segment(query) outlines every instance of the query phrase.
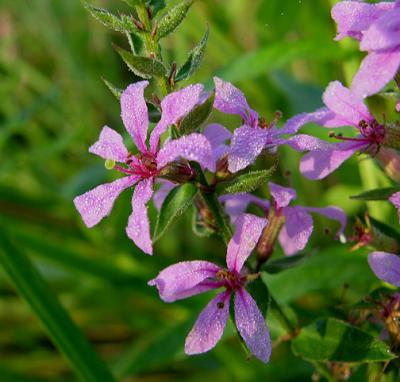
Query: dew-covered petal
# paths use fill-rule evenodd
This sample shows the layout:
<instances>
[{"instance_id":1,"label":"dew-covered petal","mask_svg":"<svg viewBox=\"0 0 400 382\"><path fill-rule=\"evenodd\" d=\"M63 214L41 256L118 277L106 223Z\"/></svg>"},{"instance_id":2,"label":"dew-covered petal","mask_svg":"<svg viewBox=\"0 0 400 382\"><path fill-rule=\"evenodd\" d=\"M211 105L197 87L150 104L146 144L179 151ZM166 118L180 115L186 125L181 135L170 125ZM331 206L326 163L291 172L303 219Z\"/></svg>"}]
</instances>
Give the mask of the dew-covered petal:
<instances>
[{"instance_id":1,"label":"dew-covered petal","mask_svg":"<svg viewBox=\"0 0 400 382\"><path fill-rule=\"evenodd\" d=\"M229 241L227 251L227 265L229 270L238 272L239 273L247 259L256 245L263 230L267 223L267 219L258 217L251 214L243 214L235 221L236 228L235 232L231 240Z\"/></svg>"},{"instance_id":2,"label":"dew-covered petal","mask_svg":"<svg viewBox=\"0 0 400 382\"><path fill-rule=\"evenodd\" d=\"M231 146L229 151L228 166L229 171L234 173L243 169L255 161L264 148L270 136L270 134L267 129L255 128L247 126L242 126L234 131L233 137L231 141Z\"/></svg>"},{"instance_id":3,"label":"dew-covered petal","mask_svg":"<svg viewBox=\"0 0 400 382\"><path fill-rule=\"evenodd\" d=\"M304 207L304 208L307 212L316 213L320 215L324 216L330 219L338 221L340 223L340 227L336 235L338 237L343 234L346 227L347 221L347 217L345 213L341 208L334 206L327 206L329 207L324 207L320 208L316 207Z\"/></svg>"},{"instance_id":4,"label":"dew-covered petal","mask_svg":"<svg viewBox=\"0 0 400 382\"><path fill-rule=\"evenodd\" d=\"M399 216L399 220L400 218L400 192L396 192L398 193L393 194L389 199L390 202L397 208Z\"/></svg>"},{"instance_id":5,"label":"dew-covered petal","mask_svg":"<svg viewBox=\"0 0 400 382\"><path fill-rule=\"evenodd\" d=\"M129 238L133 240L136 245L144 252L147 254L152 255L152 243L150 233L150 224L147 209L147 205L153 194L153 178L148 178L138 183L133 194L132 201L132 212L129 218L127 227L126 228L126 232Z\"/></svg>"},{"instance_id":6,"label":"dew-covered petal","mask_svg":"<svg viewBox=\"0 0 400 382\"><path fill-rule=\"evenodd\" d=\"M384 281L394 285L400 288L400 257L394 254L383 252L376 251L369 254L368 259L369 264L371 268L378 278Z\"/></svg>"},{"instance_id":7,"label":"dew-covered petal","mask_svg":"<svg viewBox=\"0 0 400 382\"><path fill-rule=\"evenodd\" d=\"M282 208L288 206L291 201L295 199L297 195L295 190L291 188L281 186L276 184L272 182L269 182L269 186L270 192L275 201L276 204L278 208Z\"/></svg>"},{"instance_id":8,"label":"dew-covered petal","mask_svg":"<svg viewBox=\"0 0 400 382\"><path fill-rule=\"evenodd\" d=\"M203 310L200 314L192 329L186 338L185 345L185 353L189 355L200 354L208 351L215 346L222 336L229 316L229 308L230 292L225 291L219 294L214 298L210 302Z\"/></svg>"},{"instance_id":9,"label":"dew-covered petal","mask_svg":"<svg viewBox=\"0 0 400 382\"><path fill-rule=\"evenodd\" d=\"M79 196L75 197L74 202L76 209L79 211L86 226L90 228L97 224L106 216L111 212L114 202L123 190L134 185L138 179L136 176L127 176L114 181L115 182L100 185L93 189Z\"/></svg>"},{"instance_id":10,"label":"dew-covered petal","mask_svg":"<svg viewBox=\"0 0 400 382\"><path fill-rule=\"evenodd\" d=\"M303 250L306 245L313 230L313 222L311 217L303 207L297 206L293 207L285 207L284 209L285 223L280 233L279 240L284 250L287 255L292 255L299 251Z\"/></svg>"},{"instance_id":11,"label":"dew-covered petal","mask_svg":"<svg viewBox=\"0 0 400 382\"><path fill-rule=\"evenodd\" d=\"M368 147L368 143L352 142L342 142L330 145L330 147L325 149L312 151L303 156L300 163L300 170L303 175L310 179L323 179L335 170L346 160L359 150L361 151Z\"/></svg>"},{"instance_id":12,"label":"dew-covered petal","mask_svg":"<svg viewBox=\"0 0 400 382\"><path fill-rule=\"evenodd\" d=\"M157 277L147 283L152 286L156 286L163 301L171 302L191 296L212 288L219 287L211 283L202 283L205 281L211 281L209 279L215 278L216 274L220 269L220 267L208 261L185 261L170 266L161 271ZM204 289L208 286L211 286L207 289Z\"/></svg>"},{"instance_id":13,"label":"dew-covered petal","mask_svg":"<svg viewBox=\"0 0 400 382\"><path fill-rule=\"evenodd\" d=\"M192 134L173 140L168 141L158 153L157 158L157 163L158 169L160 169L177 158L182 157L188 160L197 162L206 169L212 167L212 151L210 143L204 135L197 133L192 133Z\"/></svg>"},{"instance_id":14,"label":"dew-covered petal","mask_svg":"<svg viewBox=\"0 0 400 382\"><path fill-rule=\"evenodd\" d=\"M366 51L387 51L395 49L400 50L400 8L396 8L386 13L376 20L364 34L360 43L360 49Z\"/></svg>"},{"instance_id":15,"label":"dew-covered petal","mask_svg":"<svg viewBox=\"0 0 400 382\"><path fill-rule=\"evenodd\" d=\"M97 155L105 159L111 159L117 162L125 162L128 156L128 151L124 145L122 136L114 130L106 126L102 130L100 134L99 139L89 148L89 152Z\"/></svg>"},{"instance_id":16,"label":"dew-covered petal","mask_svg":"<svg viewBox=\"0 0 400 382\"><path fill-rule=\"evenodd\" d=\"M244 288L241 288L236 292L234 304L236 327L251 353L253 354L264 363L268 363L272 350L272 346L269 332L266 326L265 320L255 301L251 296Z\"/></svg>"},{"instance_id":17,"label":"dew-covered petal","mask_svg":"<svg viewBox=\"0 0 400 382\"><path fill-rule=\"evenodd\" d=\"M366 31L371 25L371 24L377 20L389 10L393 9L394 3L392 2L382 2L375 4L370 4L362 2L352 1L339 1L332 9L332 18L336 21L338 28L338 34L335 40L339 40L347 36L360 40L361 40L364 31Z\"/></svg>"},{"instance_id":18,"label":"dew-covered petal","mask_svg":"<svg viewBox=\"0 0 400 382\"><path fill-rule=\"evenodd\" d=\"M232 134L227 128L222 125L217 123L215 123L208 125L204 130L204 134L205 136L208 140L213 148L215 148L223 144L229 139L231 138Z\"/></svg>"},{"instance_id":19,"label":"dew-covered petal","mask_svg":"<svg viewBox=\"0 0 400 382\"><path fill-rule=\"evenodd\" d=\"M214 105L215 108L220 111L227 114L233 114L240 115L247 125L256 126L258 122L258 113L251 109L247 102L243 92L230 83L221 79L217 77L214 77L215 91L216 91Z\"/></svg>"},{"instance_id":20,"label":"dew-covered petal","mask_svg":"<svg viewBox=\"0 0 400 382\"><path fill-rule=\"evenodd\" d=\"M352 91L345 87L338 81L335 81L330 83L324 93L323 98L325 104L328 108L346 121L351 125L358 127L360 120L370 121L374 119L369 112L367 107L363 102L361 98L356 96Z\"/></svg>"},{"instance_id":21,"label":"dew-covered petal","mask_svg":"<svg viewBox=\"0 0 400 382\"><path fill-rule=\"evenodd\" d=\"M172 93L168 95L162 100L161 105L162 114L160 120L152 132L150 138L150 149L154 154L157 150L158 145L161 136L171 124L175 124L192 110L196 105L200 104L203 99L202 94L204 88L202 84L194 84Z\"/></svg>"},{"instance_id":22,"label":"dew-covered petal","mask_svg":"<svg viewBox=\"0 0 400 382\"><path fill-rule=\"evenodd\" d=\"M154 192L153 199L154 204L158 210L160 210L165 199L169 193L173 188L177 186L177 185L167 180L163 179L158 179L157 181L160 185L160 186L157 191Z\"/></svg>"},{"instance_id":23,"label":"dew-covered petal","mask_svg":"<svg viewBox=\"0 0 400 382\"><path fill-rule=\"evenodd\" d=\"M354 77L352 83L352 92L359 98L364 98L377 93L389 83L395 77L396 73L400 66L400 49L394 52L387 52L380 53L374 52L370 53L364 58L358 71Z\"/></svg>"},{"instance_id":24,"label":"dew-covered petal","mask_svg":"<svg viewBox=\"0 0 400 382\"><path fill-rule=\"evenodd\" d=\"M129 133L140 151L145 152L146 150L146 142L148 126L148 111L144 96L144 89L148 86L149 82L147 81L142 81L129 85L123 93L122 93L120 101L121 105L121 116L126 129Z\"/></svg>"},{"instance_id":25,"label":"dew-covered petal","mask_svg":"<svg viewBox=\"0 0 400 382\"><path fill-rule=\"evenodd\" d=\"M294 136L282 141L282 144L287 144L295 150L300 152L307 151L312 151L316 150L325 149L329 143L313 136L308 135L304 134L298 134Z\"/></svg>"}]
</instances>

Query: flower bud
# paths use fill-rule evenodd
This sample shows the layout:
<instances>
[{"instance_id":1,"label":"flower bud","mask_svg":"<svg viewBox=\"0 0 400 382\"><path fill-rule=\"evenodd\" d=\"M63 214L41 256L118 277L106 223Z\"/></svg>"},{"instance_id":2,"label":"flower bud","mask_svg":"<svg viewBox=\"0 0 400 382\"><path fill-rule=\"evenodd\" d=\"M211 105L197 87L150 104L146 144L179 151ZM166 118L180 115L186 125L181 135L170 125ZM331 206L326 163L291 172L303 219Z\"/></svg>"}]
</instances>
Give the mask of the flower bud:
<instances>
[{"instance_id":1,"label":"flower bud","mask_svg":"<svg viewBox=\"0 0 400 382\"><path fill-rule=\"evenodd\" d=\"M161 170L159 174L159 177L170 180L175 183L182 184L192 181L196 178L196 173L194 169L190 165L187 161L183 160L178 160L170 163Z\"/></svg>"},{"instance_id":2,"label":"flower bud","mask_svg":"<svg viewBox=\"0 0 400 382\"><path fill-rule=\"evenodd\" d=\"M383 147L381 147L375 158L379 161L387 175L395 181L400 182L400 153L394 149Z\"/></svg>"},{"instance_id":3,"label":"flower bud","mask_svg":"<svg viewBox=\"0 0 400 382\"><path fill-rule=\"evenodd\" d=\"M386 126L385 129L385 146L389 147L393 149L400 150L400 124L396 123L398 124L391 124Z\"/></svg>"}]
</instances>

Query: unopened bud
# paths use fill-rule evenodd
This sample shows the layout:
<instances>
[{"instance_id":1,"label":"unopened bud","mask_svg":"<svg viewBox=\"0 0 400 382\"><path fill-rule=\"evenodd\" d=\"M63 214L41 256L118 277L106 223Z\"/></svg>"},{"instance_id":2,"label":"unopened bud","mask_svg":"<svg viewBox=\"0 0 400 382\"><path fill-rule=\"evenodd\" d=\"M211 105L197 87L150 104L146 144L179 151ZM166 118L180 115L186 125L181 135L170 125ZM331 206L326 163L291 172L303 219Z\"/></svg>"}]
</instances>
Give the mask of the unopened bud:
<instances>
[{"instance_id":1,"label":"unopened bud","mask_svg":"<svg viewBox=\"0 0 400 382\"><path fill-rule=\"evenodd\" d=\"M400 150L400 125L398 124L393 124L385 126L385 141L384 145L388 147L393 149Z\"/></svg>"},{"instance_id":2,"label":"unopened bud","mask_svg":"<svg viewBox=\"0 0 400 382\"><path fill-rule=\"evenodd\" d=\"M115 165L115 161L112 159L106 159L104 164L106 169L109 170L110 170L114 169Z\"/></svg>"},{"instance_id":3,"label":"unopened bud","mask_svg":"<svg viewBox=\"0 0 400 382\"><path fill-rule=\"evenodd\" d=\"M196 173L194 169L190 165L187 161L178 160L173 162L172 162L163 168L160 172L159 176L163 178L167 179L175 183L182 184L190 182L196 178Z\"/></svg>"},{"instance_id":4,"label":"unopened bud","mask_svg":"<svg viewBox=\"0 0 400 382\"><path fill-rule=\"evenodd\" d=\"M381 148L375 157L381 164L383 168L387 175L395 181L400 182L400 153L396 150L384 147Z\"/></svg>"}]
</instances>

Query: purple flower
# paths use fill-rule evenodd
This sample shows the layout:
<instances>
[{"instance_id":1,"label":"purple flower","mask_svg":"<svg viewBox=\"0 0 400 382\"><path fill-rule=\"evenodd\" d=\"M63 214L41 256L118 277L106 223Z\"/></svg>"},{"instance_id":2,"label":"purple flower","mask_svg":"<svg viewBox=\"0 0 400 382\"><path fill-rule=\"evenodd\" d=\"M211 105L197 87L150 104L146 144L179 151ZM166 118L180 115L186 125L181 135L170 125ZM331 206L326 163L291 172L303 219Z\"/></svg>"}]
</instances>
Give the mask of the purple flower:
<instances>
[{"instance_id":1,"label":"purple flower","mask_svg":"<svg viewBox=\"0 0 400 382\"><path fill-rule=\"evenodd\" d=\"M398 0L394 3L385 2L374 4L369 4L360 2L348 1L343 1L335 5L332 11L332 16L338 25L338 39L348 36L352 37L360 41L360 49L368 53L361 66L352 83L352 91L358 96L364 98L378 92L390 81L394 78L400 66L400 1Z\"/></svg>"},{"instance_id":2,"label":"purple flower","mask_svg":"<svg viewBox=\"0 0 400 382\"><path fill-rule=\"evenodd\" d=\"M304 249L310 237L313 230L313 221L310 213L315 213L336 220L340 223L340 228L335 236L343 235L347 220L345 213L339 208L334 206L330 206L323 208L294 206L294 207L289 206L290 202L297 197L296 191L292 188L288 188L269 182L269 186L272 197L272 204L274 211L274 217L284 217L284 224L279 234L278 239L286 255L292 255ZM225 203L225 208L234 223L238 215L244 213L249 204L253 203L259 206L264 210L266 215L268 215L271 205L268 201L259 198L252 195L243 194L222 196L221 201Z\"/></svg>"},{"instance_id":3,"label":"purple flower","mask_svg":"<svg viewBox=\"0 0 400 382\"><path fill-rule=\"evenodd\" d=\"M371 268L378 278L384 281L394 285L400 288L400 257L394 254L383 252L376 251L369 254L368 259L369 264Z\"/></svg>"},{"instance_id":4,"label":"purple flower","mask_svg":"<svg viewBox=\"0 0 400 382\"><path fill-rule=\"evenodd\" d=\"M396 192L398 193L394 193L389 199L390 202L397 208L399 216L399 220L400 218L400 192Z\"/></svg>"},{"instance_id":5,"label":"purple flower","mask_svg":"<svg viewBox=\"0 0 400 382\"><path fill-rule=\"evenodd\" d=\"M281 136L288 134L295 134L302 125L297 117L288 121L284 128L280 129L276 128L275 123L267 124L262 120L260 120L257 112L250 108L244 95L241 91L230 83L215 77L214 80L216 92L214 106L217 110L227 114L235 114L241 116L243 125L235 130L231 142L231 146L228 152L228 167L229 171L234 173L243 169L255 161L258 156L264 149L275 150L279 145L288 144L296 150L301 151L315 149L320 141L313 137L305 135L299 135L286 139Z\"/></svg>"},{"instance_id":6,"label":"purple flower","mask_svg":"<svg viewBox=\"0 0 400 382\"><path fill-rule=\"evenodd\" d=\"M126 230L127 234L141 250L148 254L152 254L152 243L150 235L150 226L146 206L152 197L154 180L165 166L179 157L196 161L205 167L212 166L210 142L202 135L194 133L176 140L170 140L160 149L160 138L170 125L174 124L202 100L203 85L192 85L169 95L161 101L162 116L150 135L149 148L146 143L149 123L148 112L144 96L144 90L149 83L145 80L128 86L121 96L121 116L125 127L132 138L138 150L138 154L134 155L128 151L123 142L122 136L108 126L104 127L100 134L99 140L90 147L89 151L107 160L111 160L119 163L114 168L127 176L110 183L103 184L86 193L75 198L74 202L86 225L91 228L98 223L111 212L114 202L123 190L136 185L132 200L132 210Z\"/></svg>"},{"instance_id":7,"label":"purple flower","mask_svg":"<svg viewBox=\"0 0 400 382\"><path fill-rule=\"evenodd\" d=\"M270 359L271 349L271 343L269 334L264 318L255 301L245 289L247 277L243 270L243 266L256 244L263 229L268 222L264 219L247 214L241 216L237 221L237 228L227 248L227 269L206 261L191 261L181 262L168 267L159 273L157 277L149 282L149 285L156 286L163 301L172 302L214 289L224 288L223 292L214 297L201 313L186 339L185 348L185 353L190 355L204 353L213 348L222 336L228 318L231 295L234 294L234 309L236 326L241 336L249 349L257 358L266 363Z\"/></svg>"},{"instance_id":8,"label":"purple flower","mask_svg":"<svg viewBox=\"0 0 400 382\"><path fill-rule=\"evenodd\" d=\"M300 169L303 175L311 179L322 179L338 168L347 159L357 152L371 151L372 153L376 153L381 145L385 143L386 135L385 127L378 122L371 114L364 102L350 90L344 87L338 80L330 83L323 95L323 101L327 107L319 109L315 112L298 116L300 121L303 115L302 123L314 122L326 127L332 127L351 126L355 127L359 134L357 137L344 137L340 135L334 136L342 142L331 144L327 142L321 141L316 145L316 149L312 150L302 158L300 165Z\"/></svg>"}]
</instances>

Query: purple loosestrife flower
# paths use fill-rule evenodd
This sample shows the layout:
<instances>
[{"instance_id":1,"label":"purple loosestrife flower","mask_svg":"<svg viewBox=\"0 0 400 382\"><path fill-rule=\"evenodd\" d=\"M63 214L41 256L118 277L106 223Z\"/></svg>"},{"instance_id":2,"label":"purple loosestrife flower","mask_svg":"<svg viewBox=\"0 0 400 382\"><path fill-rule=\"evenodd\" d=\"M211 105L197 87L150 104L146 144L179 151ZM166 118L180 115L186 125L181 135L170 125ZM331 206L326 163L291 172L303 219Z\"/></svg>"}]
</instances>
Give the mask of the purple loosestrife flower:
<instances>
[{"instance_id":1,"label":"purple loosestrife flower","mask_svg":"<svg viewBox=\"0 0 400 382\"><path fill-rule=\"evenodd\" d=\"M400 257L394 254L383 252L376 251L369 254L368 259L369 264L371 268L378 278L393 285L400 287Z\"/></svg>"},{"instance_id":2,"label":"purple loosestrife flower","mask_svg":"<svg viewBox=\"0 0 400 382\"><path fill-rule=\"evenodd\" d=\"M281 129L276 128L275 123L267 124L259 117L257 112L250 108L244 95L241 91L230 83L215 77L214 80L216 92L214 106L217 110L227 114L235 114L241 116L243 125L235 130L231 142L231 146L228 152L228 167L229 171L234 173L243 169L255 161L264 149L275 150L279 145L288 144L296 150L301 151L314 149L319 144L319 140L311 136L305 135L299 135L285 139L281 136L289 134L296 134L301 125L298 116L288 121L286 125Z\"/></svg>"},{"instance_id":3,"label":"purple loosestrife flower","mask_svg":"<svg viewBox=\"0 0 400 382\"><path fill-rule=\"evenodd\" d=\"M336 235L338 237L343 235L347 220L345 213L340 208L333 206L329 206L324 208L296 206L292 207L288 204L297 197L296 191L292 188L288 188L269 182L269 187L272 198L272 206L274 210L273 217L284 217L284 223L279 234L278 239L286 255L292 255L304 249L313 231L313 221L310 213L315 213L336 220L340 223L340 228ZM243 194L222 196L221 201L225 203L225 208L234 223L238 215L244 212L249 204L253 203L259 206L264 210L266 215L270 213L271 204L267 201L252 195Z\"/></svg>"},{"instance_id":4,"label":"purple loosestrife flower","mask_svg":"<svg viewBox=\"0 0 400 382\"><path fill-rule=\"evenodd\" d=\"M398 193L394 193L389 199L390 202L397 208L399 216L399 220L400 218L400 192L396 192Z\"/></svg>"},{"instance_id":5,"label":"purple loosestrife flower","mask_svg":"<svg viewBox=\"0 0 400 382\"><path fill-rule=\"evenodd\" d=\"M241 336L249 349L257 358L266 363L270 359L271 349L271 343L269 334L264 318L255 301L245 289L247 277L243 270L244 264L256 244L263 229L268 220L247 214L238 218L236 231L228 245L227 252L227 270L207 261L187 261L178 263L168 267L159 273L157 277L149 282L149 285L156 286L163 301L172 302L214 289L224 288L225 290L214 297L201 313L186 339L185 346L185 352L190 355L204 353L213 348L222 336L228 318L231 295L234 295L234 309L236 326Z\"/></svg>"},{"instance_id":6,"label":"purple loosestrife flower","mask_svg":"<svg viewBox=\"0 0 400 382\"><path fill-rule=\"evenodd\" d=\"M381 90L386 84L394 78L400 66L400 0L398 0L394 3L385 2L373 4L351 1L342 1L335 5L332 10L332 16L338 25L338 41L347 35L360 41L360 49L368 53L361 66L352 83L352 91L358 96L363 98L374 94Z\"/></svg>"},{"instance_id":7,"label":"purple loosestrife flower","mask_svg":"<svg viewBox=\"0 0 400 382\"><path fill-rule=\"evenodd\" d=\"M380 146L386 143L386 131L385 127L379 123L369 111L367 107L360 98L356 96L353 92L345 87L338 80L330 83L323 95L323 100L326 106L313 113L306 114L298 116L302 123L314 122L326 127L331 127L354 126L359 133L357 137L344 137L340 135L334 136L343 142L330 144L324 141L319 141L315 149L306 154L301 160L300 167L302 174L311 179L322 179L338 168L341 164L355 153L369 151L376 154L379 150Z\"/></svg>"},{"instance_id":8,"label":"purple loosestrife flower","mask_svg":"<svg viewBox=\"0 0 400 382\"><path fill-rule=\"evenodd\" d=\"M120 163L114 167L126 176L111 183L103 184L75 198L74 202L86 225L91 228L98 223L111 212L114 202L123 190L136 185L132 200L132 210L126 230L127 234L141 250L148 254L152 254L152 243L150 235L150 226L146 206L152 197L154 180L165 166L181 156L187 159L196 161L205 167L211 166L211 146L203 135L195 133L176 140L170 140L160 149L160 138L170 125L174 124L202 100L203 85L192 85L166 96L161 103L162 116L150 135L149 147L146 143L149 122L148 117L148 112L144 96L144 90L149 83L145 80L128 86L121 96L121 116L126 129L132 138L138 150L138 154L134 155L128 151L123 142L122 136L112 129L106 126L102 130L98 141L89 148L89 152L93 153L107 160L111 160Z\"/></svg>"}]
</instances>

